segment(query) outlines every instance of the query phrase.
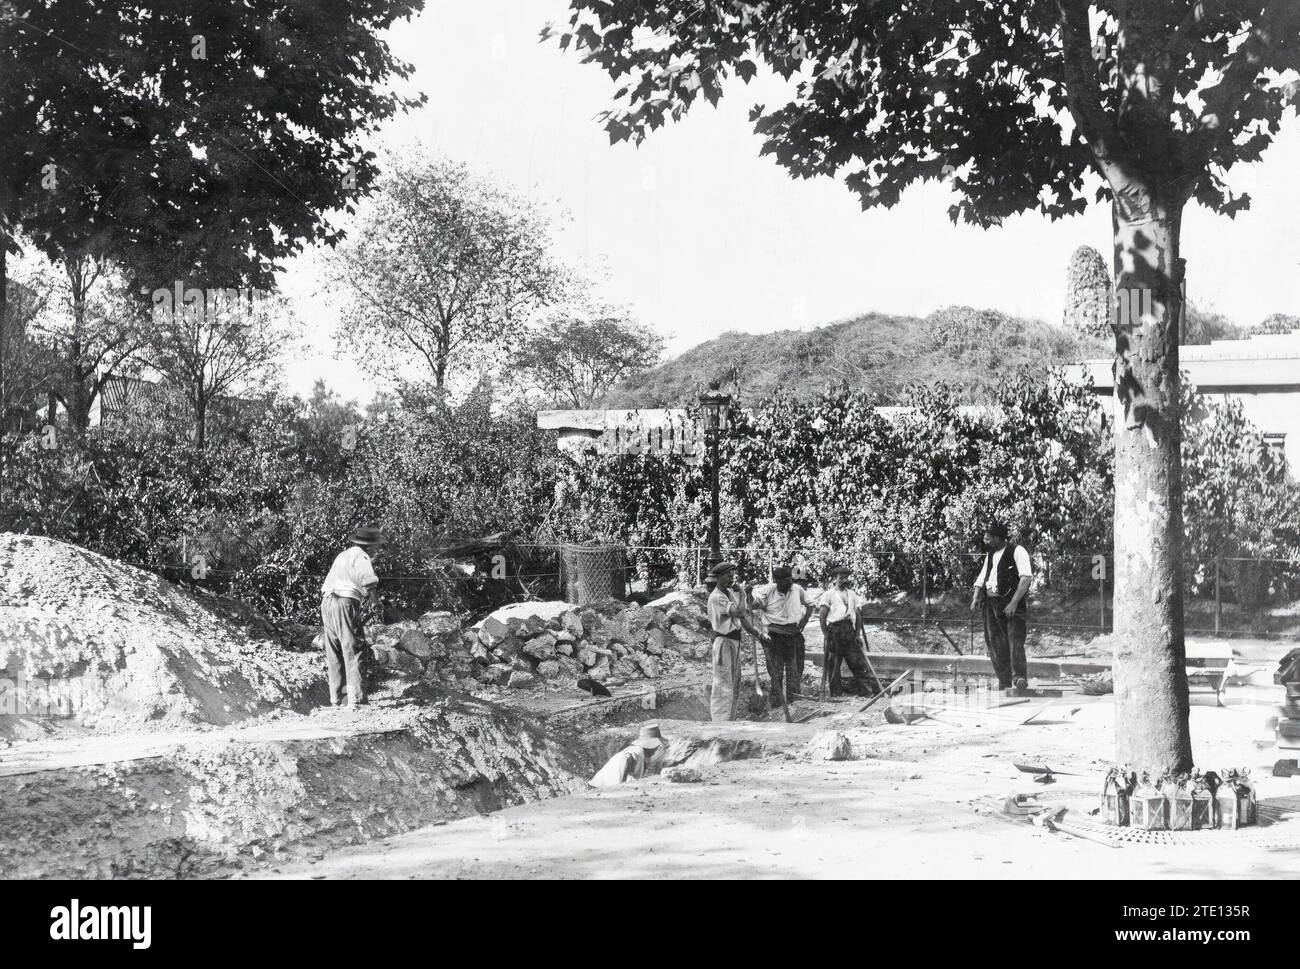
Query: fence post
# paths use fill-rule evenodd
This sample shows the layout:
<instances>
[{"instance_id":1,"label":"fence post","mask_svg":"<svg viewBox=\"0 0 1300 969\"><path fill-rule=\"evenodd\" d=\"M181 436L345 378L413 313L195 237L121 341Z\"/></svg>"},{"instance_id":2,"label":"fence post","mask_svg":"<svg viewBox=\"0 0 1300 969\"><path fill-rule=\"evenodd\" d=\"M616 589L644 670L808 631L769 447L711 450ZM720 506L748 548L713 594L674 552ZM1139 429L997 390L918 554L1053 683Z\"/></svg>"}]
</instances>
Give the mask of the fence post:
<instances>
[{"instance_id":1,"label":"fence post","mask_svg":"<svg viewBox=\"0 0 1300 969\"><path fill-rule=\"evenodd\" d=\"M1220 634L1222 611L1221 588L1221 557L1216 554L1215 561L1215 632L1216 636Z\"/></svg>"},{"instance_id":2,"label":"fence post","mask_svg":"<svg viewBox=\"0 0 1300 969\"><path fill-rule=\"evenodd\" d=\"M921 582L923 599L922 618L926 620L929 616L928 581L926 571L926 559L925 546L922 546L920 552L920 560Z\"/></svg>"},{"instance_id":3,"label":"fence post","mask_svg":"<svg viewBox=\"0 0 1300 969\"><path fill-rule=\"evenodd\" d=\"M700 547L697 545L695 548L695 562L696 588L700 587L703 583L703 579L701 569Z\"/></svg>"},{"instance_id":4,"label":"fence post","mask_svg":"<svg viewBox=\"0 0 1300 969\"><path fill-rule=\"evenodd\" d=\"M1104 634L1106 630L1105 607L1105 594L1104 590L1105 578L1105 561L1103 556L1103 563L1098 575L1099 589L1099 626L1102 633Z\"/></svg>"},{"instance_id":5,"label":"fence post","mask_svg":"<svg viewBox=\"0 0 1300 969\"><path fill-rule=\"evenodd\" d=\"M774 556L774 551L769 548L768 553L769 579L770 581L775 567Z\"/></svg>"}]
</instances>

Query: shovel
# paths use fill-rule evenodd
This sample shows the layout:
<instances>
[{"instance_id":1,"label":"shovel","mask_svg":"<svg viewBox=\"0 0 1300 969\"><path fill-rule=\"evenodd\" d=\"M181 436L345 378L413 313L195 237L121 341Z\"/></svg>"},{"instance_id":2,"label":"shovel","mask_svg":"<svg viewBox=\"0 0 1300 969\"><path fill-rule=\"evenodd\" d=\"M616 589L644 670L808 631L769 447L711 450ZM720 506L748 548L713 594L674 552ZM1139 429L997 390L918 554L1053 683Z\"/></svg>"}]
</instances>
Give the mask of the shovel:
<instances>
[{"instance_id":1,"label":"shovel","mask_svg":"<svg viewBox=\"0 0 1300 969\"><path fill-rule=\"evenodd\" d=\"M764 689L760 675L760 671L757 639L751 636L755 669L755 691L749 702L749 709L752 714L759 715L766 719L770 712L770 700Z\"/></svg>"}]
</instances>

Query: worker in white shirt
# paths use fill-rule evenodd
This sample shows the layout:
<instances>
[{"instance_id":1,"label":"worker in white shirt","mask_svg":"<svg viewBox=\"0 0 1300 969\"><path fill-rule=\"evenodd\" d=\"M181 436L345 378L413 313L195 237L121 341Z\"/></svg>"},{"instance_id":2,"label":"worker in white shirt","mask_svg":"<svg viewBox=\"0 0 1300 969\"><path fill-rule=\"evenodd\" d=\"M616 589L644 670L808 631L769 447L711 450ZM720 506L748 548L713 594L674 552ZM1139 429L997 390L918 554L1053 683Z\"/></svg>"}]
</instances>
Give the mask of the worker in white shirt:
<instances>
[{"instance_id":1,"label":"worker in white shirt","mask_svg":"<svg viewBox=\"0 0 1300 969\"><path fill-rule=\"evenodd\" d=\"M638 736L630 745L614 755L589 782L589 786L600 788L617 786L629 780L639 779L649 774L659 773L668 747L661 734L659 724L647 723L641 727Z\"/></svg>"},{"instance_id":2,"label":"worker in white shirt","mask_svg":"<svg viewBox=\"0 0 1300 969\"><path fill-rule=\"evenodd\" d=\"M736 564L722 561L709 570L716 583L708 598L707 609L713 635L712 654L712 683L710 697L710 716L712 721L734 720L741 673L740 649L742 627L766 646L767 637L753 626L742 594L735 586Z\"/></svg>"},{"instance_id":3,"label":"worker in white shirt","mask_svg":"<svg viewBox=\"0 0 1300 969\"><path fill-rule=\"evenodd\" d=\"M1020 544L1009 545L1007 527L999 522L992 522L985 528L984 541L987 551L974 583L971 607L973 613L983 601L983 617L986 646L1001 688L1022 691L1027 688L1027 663L1025 651L1027 606L1027 595L1032 579L1032 567L1028 551Z\"/></svg>"},{"instance_id":4,"label":"worker in white shirt","mask_svg":"<svg viewBox=\"0 0 1300 969\"><path fill-rule=\"evenodd\" d=\"M349 710L367 703L361 667L361 656L366 647L362 606L368 601L378 609L378 582L371 556L384 541L379 529L361 526L349 536L350 547L336 556L322 587L321 615L331 706L339 706L342 701L342 689L346 681Z\"/></svg>"},{"instance_id":5,"label":"worker in white shirt","mask_svg":"<svg viewBox=\"0 0 1300 969\"><path fill-rule=\"evenodd\" d=\"M773 582L758 587L753 591L754 615L763 621L768 640L764 645L765 658L771 684L771 702L773 706L781 706L781 692L784 687L787 703L793 703L802 686L803 656L803 631L814 609L803 586L793 581L793 572L789 567L779 566L772 570Z\"/></svg>"},{"instance_id":6,"label":"worker in white shirt","mask_svg":"<svg viewBox=\"0 0 1300 969\"><path fill-rule=\"evenodd\" d=\"M820 601L819 618L824 640L824 654L830 695L835 696L841 692L841 662L847 662L854 681L863 695L873 695L876 691L868 678L869 669L859 644L862 621L861 611L863 603L854 590L849 587L850 569L846 566L833 566L830 570L831 586L822 595Z\"/></svg>"}]
</instances>

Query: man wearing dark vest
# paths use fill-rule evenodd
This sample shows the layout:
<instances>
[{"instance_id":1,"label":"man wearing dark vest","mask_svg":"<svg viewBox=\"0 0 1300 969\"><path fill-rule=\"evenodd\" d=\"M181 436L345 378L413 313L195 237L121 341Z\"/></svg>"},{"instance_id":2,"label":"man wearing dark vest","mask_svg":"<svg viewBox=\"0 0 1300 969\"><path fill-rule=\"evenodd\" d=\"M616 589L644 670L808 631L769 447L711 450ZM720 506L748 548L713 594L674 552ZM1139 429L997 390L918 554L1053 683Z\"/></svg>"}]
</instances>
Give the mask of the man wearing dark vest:
<instances>
[{"instance_id":1,"label":"man wearing dark vest","mask_svg":"<svg viewBox=\"0 0 1300 969\"><path fill-rule=\"evenodd\" d=\"M1023 690L1027 688L1027 663L1025 651L1027 604L1027 595L1032 579L1032 568L1028 552L1019 544L1009 545L1007 527L999 522L993 522L985 530L984 541L987 551L975 580L971 605L972 612L983 602L984 632L987 650L1002 689Z\"/></svg>"}]
</instances>

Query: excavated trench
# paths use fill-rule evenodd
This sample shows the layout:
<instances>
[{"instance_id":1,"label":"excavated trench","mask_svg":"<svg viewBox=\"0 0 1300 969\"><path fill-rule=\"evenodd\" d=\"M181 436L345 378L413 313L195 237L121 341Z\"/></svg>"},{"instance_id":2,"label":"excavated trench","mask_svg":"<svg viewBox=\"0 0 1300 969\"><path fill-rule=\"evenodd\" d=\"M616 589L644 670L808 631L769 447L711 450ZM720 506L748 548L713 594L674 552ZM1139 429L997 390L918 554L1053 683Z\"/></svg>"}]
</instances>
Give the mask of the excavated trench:
<instances>
[{"instance_id":1,"label":"excavated trench","mask_svg":"<svg viewBox=\"0 0 1300 969\"><path fill-rule=\"evenodd\" d=\"M708 719L704 680L659 686L650 702L645 693L600 700L544 696L515 708L449 695L424 704L371 709L358 716L339 711L271 716L247 725L196 731L184 736L124 735L87 743L85 738L11 747L0 756L0 878L95 878L218 877L243 870L320 856L333 849L384 838L413 829L584 790L586 779L648 719L699 721ZM676 762L699 765L754 756L763 750L758 742L677 739L672 750Z\"/></svg>"}]
</instances>

